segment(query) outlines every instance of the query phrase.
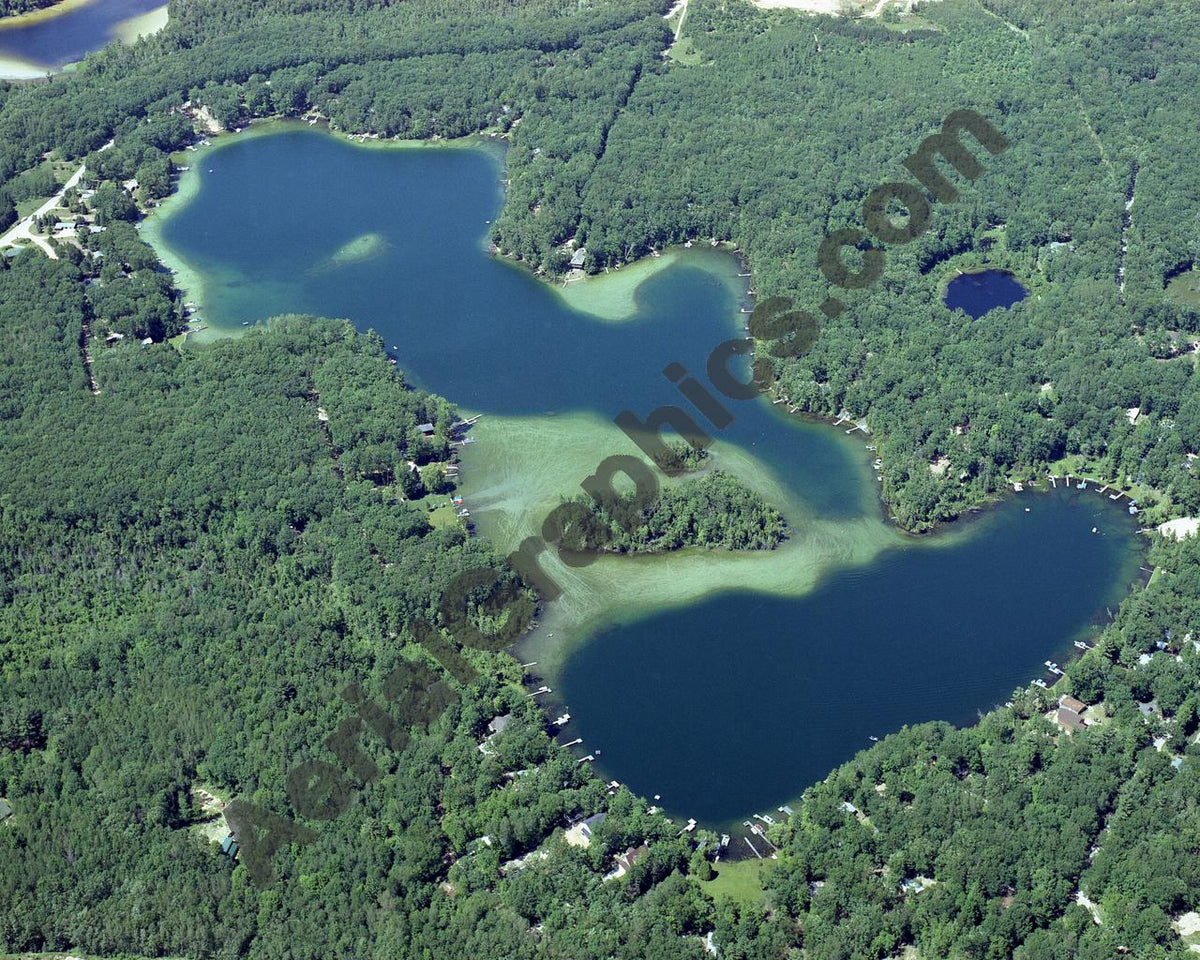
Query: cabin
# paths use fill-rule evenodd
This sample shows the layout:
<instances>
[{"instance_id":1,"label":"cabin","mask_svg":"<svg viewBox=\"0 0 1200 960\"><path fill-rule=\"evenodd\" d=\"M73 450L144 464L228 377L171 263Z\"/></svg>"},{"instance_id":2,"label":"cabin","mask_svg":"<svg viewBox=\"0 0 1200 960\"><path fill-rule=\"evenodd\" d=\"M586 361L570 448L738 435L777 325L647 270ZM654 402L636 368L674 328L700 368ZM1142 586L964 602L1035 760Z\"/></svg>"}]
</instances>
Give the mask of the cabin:
<instances>
[{"instance_id":1,"label":"cabin","mask_svg":"<svg viewBox=\"0 0 1200 960\"><path fill-rule=\"evenodd\" d=\"M434 424L430 423L417 424L417 429L422 435L427 437L432 436L435 432Z\"/></svg>"},{"instance_id":2,"label":"cabin","mask_svg":"<svg viewBox=\"0 0 1200 960\"><path fill-rule=\"evenodd\" d=\"M613 869L602 878L606 881L616 879L625 875L633 866L639 860L649 852L649 845L643 844L638 847L628 847L624 853L615 856Z\"/></svg>"},{"instance_id":3,"label":"cabin","mask_svg":"<svg viewBox=\"0 0 1200 960\"><path fill-rule=\"evenodd\" d=\"M1069 732L1085 729L1086 724L1081 715L1089 707L1086 703L1070 695L1064 695L1059 698L1058 706L1053 715L1053 721L1062 729Z\"/></svg>"},{"instance_id":4,"label":"cabin","mask_svg":"<svg viewBox=\"0 0 1200 960\"><path fill-rule=\"evenodd\" d=\"M220 843L220 854L228 857L232 860L236 860L238 853L238 844L231 833Z\"/></svg>"},{"instance_id":5,"label":"cabin","mask_svg":"<svg viewBox=\"0 0 1200 960\"><path fill-rule=\"evenodd\" d=\"M487 725L487 734L484 739L478 746L479 751L488 756L493 756L494 752L488 744L496 735L501 733L506 729L512 718L510 714L494 717Z\"/></svg>"},{"instance_id":6,"label":"cabin","mask_svg":"<svg viewBox=\"0 0 1200 960\"><path fill-rule=\"evenodd\" d=\"M585 841L591 843L593 828L598 826L606 819L606 814L602 812L585 819L580 826L580 832Z\"/></svg>"},{"instance_id":7,"label":"cabin","mask_svg":"<svg viewBox=\"0 0 1200 960\"><path fill-rule=\"evenodd\" d=\"M571 269L583 269L586 259L586 247L581 247L574 252L569 263Z\"/></svg>"},{"instance_id":8,"label":"cabin","mask_svg":"<svg viewBox=\"0 0 1200 960\"><path fill-rule=\"evenodd\" d=\"M622 854L617 855L616 860L617 865L627 871L631 869L636 862L649 853L649 845L643 844L635 848L630 847Z\"/></svg>"},{"instance_id":9,"label":"cabin","mask_svg":"<svg viewBox=\"0 0 1200 960\"><path fill-rule=\"evenodd\" d=\"M606 813L598 813L578 822L572 824L564 833L564 839L570 845L578 847L588 847L591 841L594 828L604 821Z\"/></svg>"},{"instance_id":10,"label":"cabin","mask_svg":"<svg viewBox=\"0 0 1200 960\"><path fill-rule=\"evenodd\" d=\"M503 732L511 721L511 714L506 714L494 718L490 721L487 727L490 737Z\"/></svg>"}]
</instances>

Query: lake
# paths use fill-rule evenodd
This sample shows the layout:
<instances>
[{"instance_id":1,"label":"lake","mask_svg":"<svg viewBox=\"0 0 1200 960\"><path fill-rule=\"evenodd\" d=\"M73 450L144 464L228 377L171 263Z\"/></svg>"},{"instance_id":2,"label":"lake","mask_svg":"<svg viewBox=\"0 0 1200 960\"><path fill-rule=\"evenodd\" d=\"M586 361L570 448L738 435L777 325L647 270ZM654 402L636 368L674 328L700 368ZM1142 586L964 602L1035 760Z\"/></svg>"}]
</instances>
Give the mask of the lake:
<instances>
[{"instance_id":1,"label":"lake","mask_svg":"<svg viewBox=\"0 0 1200 960\"><path fill-rule=\"evenodd\" d=\"M84 58L88 54L119 38L131 40L139 33L151 32L161 25L162 17L152 23L143 16L166 7L161 0L66 0L60 4L27 17L0 20L0 78L38 77Z\"/></svg>"},{"instance_id":2,"label":"lake","mask_svg":"<svg viewBox=\"0 0 1200 960\"><path fill-rule=\"evenodd\" d=\"M663 801L673 813L719 826L786 802L869 742L904 724L938 718L963 724L1043 673L1042 661L1066 659L1073 640L1128 591L1141 553L1132 517L1094 492L1025 493L932 537L906 538L883 520L865 436L795 417L761 399L726 403L735 421L716 435L712 460L777 504L793 527L781 549L753 554L695 551L660 557L606 557L585 568L567 568L551 557L544 566L564 589L520 651L555 690L547 708L570 707L569 734L599 753L599 772ZM488 226L502 205L503 154L497 147L357 145L308 128L288 124L231 137L195 154L178 193L144 224L143 233L163 253L212 330L237 336L248 322L286 311L345 317L380 334L411 380L483 415L463 456L463 493L481 532L506 551L539 529L542 518L609 454L637 453L611 417L683 401L661 370L678 361L703 380L706 358L716 343L743 335L749 297L735 257L711 248L677 251L562 290L487 252Z\"/></svg>"},{"instance_id":3,"label":"lake","mask_svg":"<svg viewBox=\"0 0 1200 960\"><path fill-rule=\"evenodd\" d=\"M1007 271L989 269L959 274L948 284L944 298L945 305L951 310L961 309L975 319L994 309L1007 308L1025 298L1029 293L1016 279L1013 274Z\"/></svg>"}]
</instances>

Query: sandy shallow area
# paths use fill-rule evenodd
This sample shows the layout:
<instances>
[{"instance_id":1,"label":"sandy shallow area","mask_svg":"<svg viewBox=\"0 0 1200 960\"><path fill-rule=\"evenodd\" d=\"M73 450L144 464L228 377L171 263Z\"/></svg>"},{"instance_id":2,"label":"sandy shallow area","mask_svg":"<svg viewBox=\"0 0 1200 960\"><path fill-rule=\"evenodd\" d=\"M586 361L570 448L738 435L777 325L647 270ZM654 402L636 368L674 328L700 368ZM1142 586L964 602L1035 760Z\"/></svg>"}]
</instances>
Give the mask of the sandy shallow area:
<instances>
[{"instance_id":1,"label":"sandy shallow area","mask_svg":"<svg viewBox=\"0 0 1200 960\"><path fill-rule=\"evenodd\" d=\"M163 5L147 12L130 18L118 24L114 31L115 35L126 43L132 43L143 36L149 36L164 28L168 21L168 5Z\"/></svg>"},{"instance_id":2,"label":"sandy shallow area","mask_svg":"<svg viewBox=\"0 0 1200 960\"><path fill-rule=\"evenodd\" d=\"M48 72L52 72L51 68L18 58L0 55L0 80L23 80L44 77Z\"/></svg>"}]
</instances>

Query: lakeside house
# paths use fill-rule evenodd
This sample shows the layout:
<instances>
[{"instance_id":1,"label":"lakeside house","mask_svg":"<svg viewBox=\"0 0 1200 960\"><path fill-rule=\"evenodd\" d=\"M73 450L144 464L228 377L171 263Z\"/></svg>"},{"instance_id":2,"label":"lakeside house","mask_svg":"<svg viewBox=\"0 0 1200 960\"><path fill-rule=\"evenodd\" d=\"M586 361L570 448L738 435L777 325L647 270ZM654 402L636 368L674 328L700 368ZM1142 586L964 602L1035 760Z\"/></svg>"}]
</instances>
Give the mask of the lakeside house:
<instances>
[{"instance_id":1,"label":"lakeside house","mask_svg":"<svg viewBox=\"0 0 1200 960\"><path fill-rule=\"evenodd\" d=\"M598 827L606 818L606 814L602 812L585 819L581 825L581 833L586 841L590 841L592 837L592 832L594 827Z\"/></svg>"},{"instance_id":2,"label":"lakeside house","mask_svg":"<svg viewBox=\"0 0 1200 960\"><path fill-rule=\"evenodd\" d=\"M606 814L601 812L572 825L569 829L565 831L564 837L567 843L573 846L585 847L589 846L592 839L594 828L598 827L606 818Z\"/></svg>"},{"instance_id":3,"label":"lakeside house","mask_svg":"<svg viewBox=\"0 0 1200 960\"><path fill-rule=\"evenodd\" d=\"M644 843L635 848L630 846L623 854L618 854L615 860L618 866L622 868L626 872L632 868L635 863L649 853L649 846Z\"/></svg>"},{"instance_id":4,"label":"lakeside house","mask_svg":"<svg viewBox=\"0 0 1200 960\"><path fill-rule=\"evenodd\" d=\"M1070 695L1064 695L1059 698L1058 706L1053 715L1053 720L1063 731L1074 732L1085 729L1087 725L1081 714L1089 707L1086 703Z\"/></svg>"},{"instance_id":5,"label":"lakeside house","mask_svg":"<svg viewBox=\"0 0 1200 960\"><path fill-rule=\"evenodd\" d=\"M424 436L428 437L433 435L435 431L434 423L423 423L422 424L418 424L416 429Z\"/></svg>"},{"instance_id":6,"label":"lakeside house","mask_svg":"<svg viewBox=\"0 0 1200 960\"><path fill-rule=\"evenodd\" d=\"M586 259L586 247L581 247L573 253L569 264L572 269L583 269Z\"/></svg>"},{"instance_id":7,"label":"lakeside house","mask_svg":"<svg viewBox=\"0 0 1200 960\"><path fill-rule=\"evenodd\" d=\"M494 755L489 746L490 741L497 735L503 732L511 721L511 713L494 717L487 725L487 734L478 746L479 751L489 756Z\"/></svg>"},{"instance_id":8,"label":"lakeside house","mask_svg":"<svg viewBox=\"0 0 1200 960\"><path fill-rule=\"evenodd\" d=\"M644 843L637 847L630 847L623 853L617 855L614 859L614 868L602 878L606 881L620 878L630 871L635 863L649 853L649 846Z\"/></svg>"},{"instance_id":9,"label":"lakeside house","mask_svg":"<svg viewBox=\"0 0 1200 960\"><path fill-rule=\"evenodd\" d=\"M1068 732L1073 732L1085 729L1086 725L1082 718L1076 713L1065 708L1060 707L1056 712L1055 721L1062 729Z\"/></svg>"},{"instance_id":10,"label":"lakeside house","mask_svg":"<svg viewBox=\"0 0 1200 960\"><path fill-rule=\"evenodd\" d=\"M494 717L488 724L489 737L503 732L512 720L511 713Z\"/></svg>"}]
</instances>

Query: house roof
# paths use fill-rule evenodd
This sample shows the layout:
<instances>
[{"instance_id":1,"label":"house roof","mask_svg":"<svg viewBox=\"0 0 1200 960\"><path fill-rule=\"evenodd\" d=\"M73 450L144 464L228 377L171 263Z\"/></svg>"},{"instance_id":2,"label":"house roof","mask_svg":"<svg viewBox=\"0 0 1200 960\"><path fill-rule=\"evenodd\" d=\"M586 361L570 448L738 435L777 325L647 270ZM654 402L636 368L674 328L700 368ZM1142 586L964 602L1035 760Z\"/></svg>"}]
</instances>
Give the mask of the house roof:
<instances>
[{"instance_id":1,"label":"house roof","mask_svg":"<svg viewBox=\"0 0 1200 960\"><path fill-rule=\"evenodd\" d=\"M510 714L494 717L489 723L487 729L492 733L500 733L506 728L512 719Z\"/></svg>"},{"instance_id":2,"label":"house roof","mask_svg":"<svg viewBox=\"0 0 1200 960\"><path fill-rule=\"evenodd\" d=\"M1063 695L1059 700L1059 706L1072 711L1078 714L1087 708L1087 704L1070 695Z\"/></svg>"},{"instance_id":3,"label":"house roof","mask_svg":"<svg viewBox=\"0 0 1200 960\"><path fill-rule=\"evenodd\" d=\"M1067 730L1083 730L1086 726L1076 711L1061 707L1057 711L1056 718L1056 722L1063 728Z\"/></svg>"},{"instance_id":4,"label":"house roof","mask_svg":"<svg viewBox=\"0 0 1200 960\"><path fill-rule=\"evenodd\" d=\"M574 252L569 263L573 267L580 267L584 265L586 256L586 247L581 247Z\"/></svg>"},{"instance_id":5,"label":"house roof","mask_svg":"<svg viewBox=\"0 0 1200 960\"><path fill-rule=\"evenodd\" d=\"M426 433L430 433L434 432L435 428L432 423L423 423L416 426L419 432Z\"/></svg>"},{"instance_id":6,"label":"house roof","mask_svg":"<svg viewBox=\"0 0 1200 960\"><path fill-rule=\"evenodd\" d=\"M627 870L631 868L635 863L649 852L649 848L647 844L643 844L638 847L629 847L624 853L619 855L615 858L618 864Z\"/></svg>"},{"instance_id":7,"label":"house roof","mask_svg":"<svg viewBox=\"0 0 1200 960\"><path fill-rule=\"evenodd\" d=\"M3 820L12 814L12 807L6 800L0 799L0 820Z\"/></svg>"}]
</instances>

